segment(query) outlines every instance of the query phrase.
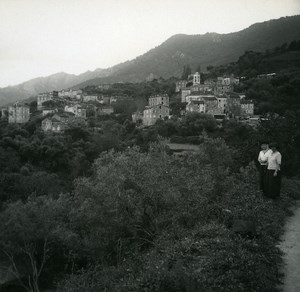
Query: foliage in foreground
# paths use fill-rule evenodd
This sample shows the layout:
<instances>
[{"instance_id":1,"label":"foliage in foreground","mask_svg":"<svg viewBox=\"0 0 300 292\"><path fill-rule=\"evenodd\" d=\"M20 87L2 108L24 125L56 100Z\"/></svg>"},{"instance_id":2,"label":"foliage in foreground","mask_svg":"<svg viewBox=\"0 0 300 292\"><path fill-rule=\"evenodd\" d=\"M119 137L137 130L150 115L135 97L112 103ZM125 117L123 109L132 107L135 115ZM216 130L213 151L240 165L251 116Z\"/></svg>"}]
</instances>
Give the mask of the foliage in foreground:
<instances>
[{"instance_id":1,"label":"foliage in foreground","mask_svg":"<svg viewBox=\"0 0 300 292\"><path fill-rule=\"evenodd\" d=\"M8 204L1 214L1 248L14 260L15 272L24 286L28 287L28 278L35 285L34 292L56 285L55 291L212 291L232 291L236 290L259 291L274 291L279 279L278 268L281 262L281 254L276 246L291 198L290 191L300 190L298 183L287 179L281 199L275 202L264 199L257 190L255 166L250 165L236 174L230 170L233 165L232 154L222 139L206 139L197 153L178 158L168 155L164 143L153 144L147 154L136 148L131 148L122 153L112 151L101 155L94 164L93 175L89 178L77 179L74 193L62 195L58 198L44 197L33 197L25 203L17 202ZM252 227L236 228L240 221Z\"/></svg>"}]
</instances>

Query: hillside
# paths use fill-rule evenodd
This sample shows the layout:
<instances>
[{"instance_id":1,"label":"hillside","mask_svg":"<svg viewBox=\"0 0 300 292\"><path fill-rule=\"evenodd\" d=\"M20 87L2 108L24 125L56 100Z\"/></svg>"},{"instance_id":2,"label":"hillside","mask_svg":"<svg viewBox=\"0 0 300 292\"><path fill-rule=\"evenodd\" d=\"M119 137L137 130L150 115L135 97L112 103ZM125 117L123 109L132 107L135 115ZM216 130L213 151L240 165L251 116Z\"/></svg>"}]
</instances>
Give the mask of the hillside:
<instances>
[{"instance_id":1,"label":"hillside","mask_svg":"<svg viewBox=\"0 0 300 292\"><path fill-rule=\"evenodd\" d=\"M218 65L235 61L247 50L262 51L273 48L300 38L300 16L292 16L255 24L246 29L238 32L227 34L207 33L203 35L185 35L181 34L173 36L159 46L151 50L145 54L129 62L123 63L115 73L105 78L96 78L77 85L76 87L84 87L88 85L96 85L105 82L126 82L124 81L137 82L146 79L152 73L154 76L167 78L173 76L181 76L183 65L188 64L194 66L193 70L200 64L203 71L209 65Z\"/></svg>"},{"instance_id":2,"label":"hillside","mask_svg":"<svg viewBox=\"0 0 300 292\"><path fill-rule=\"evenodd\" d=\"M210 68L209 72L203 75L203 79L232 74L244 77L244 81L234 88L238 92L245 92L248 99L252 99L255 104L255 110L256 114L261 114L276 113L282 115L287 111L296 111L300 109L300 40L263 52L248 51L239 58L238 61L223 65ZM256 78L259 74L276 73L275 78Z\"/></svg>"},{"instance_id":3,"label":"hillside","mask_svg":"<svg viewBox=\"0 0 300 292\"><path fill-rule=\"evenodd\" d=\"M300 72L300 39L292 42L288 44L286 43L280 46L278 46L272 49L269 49L264 52L250 51L246 51L243 55L238 58L237 62L233 62L216 66L209 68L208 72L204 74L204 78L216 78L217 76L228 75L233 74L239 76L243 76L248 79L255 77L260 74L273 73L277 73L277 75L288 74L292 73L294 75Z\"/></svg>"},{"instance_id":4,"label":"hillside","mask_svg":"<svg viewBox=\"0 0 300 292\"><path fill-rule=\"evenodd\" d=\"M262 51L273 48L300 38L300 16L286 17L255 24L244 30L228 34L208 33L201 35L174 35L159 46L138 57L133 60L122 63L107 69L98 69L94 71L89 71L78 76L64 73L59 73L46 77L33 79L19 85L0 89L0 106L12 101L23 99L44 91L58 90L70 87L79 88L91 85L97 85L102 83L129 82L138 82L150 77L160 77L167 78L173 76L180 77L184 64L190 64L194 70L199 63L204 71L207 65L219 65L234 61L246 51L251 50L258 51Z\"/></svg>"},{"instance_id":5,"label":"hillside","mask_svg":"<svg viewBox=\"0 0 300 292\"><path fill-rule=\"evenodd\" d=\"M18 85L14 86L9 86L4 88L0 88L0 106L19 100L21 100L38 94L38 93L51 91L55 90L59 90L71 87L86 80L97 77L102 77L106 76L112 71L109 69L97 69L94 71L88 71L84 73L79 75L69 74L62 72L58 73L45 77L40 77L30 80Z\"/></svg>"}]
</instances>

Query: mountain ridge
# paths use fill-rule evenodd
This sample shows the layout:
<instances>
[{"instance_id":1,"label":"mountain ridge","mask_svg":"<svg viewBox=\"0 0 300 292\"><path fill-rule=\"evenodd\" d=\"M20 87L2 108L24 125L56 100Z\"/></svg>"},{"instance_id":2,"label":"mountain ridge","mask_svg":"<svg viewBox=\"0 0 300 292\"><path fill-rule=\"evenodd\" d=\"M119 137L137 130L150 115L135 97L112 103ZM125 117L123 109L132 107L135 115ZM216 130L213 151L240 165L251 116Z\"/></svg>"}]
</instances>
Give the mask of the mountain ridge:
<instances>
[{"instance_id":1,"label":"mountain ridge","mask_svg":"<svg viewBox=\"0 0 300 292\"><path fill-rule=\"evenodd\" d=\"M160 77L167 78L173 76L180 77L184 65L190 64L193 70L200 64L202 69L209 65L219 65L235 61L246 51L252 50L259 51L264 51L294 40L300 38L300 15L295 15L253 24L247 28L239 31L226 34L221 34L213 32L202 34L191 35L185 34L175 34L159 45L151 49L144 54L111 67L104 69L97 69L93 71L87 71L78 75L61 72L61 78L56 78L58 73L45 77L38 77L15 86L3 88L0 88L0 105L20 99L23 99L44 91L58 90L66 88L81 88L90 85L98 85L102 83L127 82L139 82L151 77L156 78Z\"/></svg>"},{"instance_id":2,"label":"mountain ridge","mask_svg":"<svg viewBox=\"0 0 300 292\"><path fill-rule=\"evenodd\" d=\"M101 69L99 68L93 71L87 71L81 74L71 74L63 72L59 72L43 77L37 77L33 79L29 80L17 85L0 88L0 106L6 104L25 99L38 94L39 93L46 92L54 90L59 90L69 88L79 83L96 77L97 76L106 76L111 69Z\"/></svg>"},{"instance_id":3,"label":"mountain ridge","mask_svg":"<svg viewBox=\"0 0 300 292\"><path fill-rule=\"evenodd\" d=\"M219 65L235 61L247 50L263 51L270 49L287 42L300 38L300 30L296 28L300 27L300 15L295 16L286 17L254 24L240 31L227 34L210 33L194 35L177 34L169 38L160 45L150 50L143 55L131 60L124 69L124 67L115 74L104 78L96 78L74 86L77 88L104 83L119 82L135 82L144 80L152 73L157 76L168 78L172 76L180 77L184 65L188 64L192 65L194 71L199 64L202 68L211 65ZM139 67L143 67L142 63L147 70L141 71ZM171 58L173 62L170 62Z\"/></svg>"}]
</instances>

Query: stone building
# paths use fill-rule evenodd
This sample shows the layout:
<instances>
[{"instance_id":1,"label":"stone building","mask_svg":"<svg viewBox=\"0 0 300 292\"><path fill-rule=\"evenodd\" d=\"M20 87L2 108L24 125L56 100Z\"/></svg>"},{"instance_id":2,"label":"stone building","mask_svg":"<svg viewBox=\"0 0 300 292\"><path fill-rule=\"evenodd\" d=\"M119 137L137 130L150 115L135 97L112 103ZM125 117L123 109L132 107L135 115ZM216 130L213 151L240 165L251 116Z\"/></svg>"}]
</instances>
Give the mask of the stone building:
<instances>
[{"instance_id":1,"label":"stone building","mask_svg":"<svg viewBox=\"0 0 300 292\"><path fill-rule=\"evenodd\" d=\"M82 105L76 104L74 105L69 105L65 106L64 110L66 111L64 112L70 112L75 114L75 117L86 118L86 109L81 106Z\"/></svg>"},{"instance_id":2,"label":"stone building","mask_svg":"<svg viewBox=\"0 0 300 292\"><path fill-rule=\"evenodd\" d=\"M213 90L213 86L205 84L197 84L190 87L191 92L200 92L204 93L207 92L211 92L212 94Z\"/></svg>"},{"instance_id":3,"label":"stone building","mask_svg":"<svg viewBox=\"0 0 300 292\"><path fill-rule=\"evenodd\" d=\"M176 84L175 92L179 92L184 88L186 88L187 81L185 80L179 80L181 81L177 81Z\"/></svg>"},{"instance_id":4,"label":"stone building","mask_svg":"<svg viewBox=\"0 0 300 292\"><path fill-rule=\"evenodd\" d=\"M217 80L217 85L230 85L230 78L226 77L218 77Z\"/></svg>"},{"instance_id":5,"label":"stone building","mask_svg":"<svg viewBox=\"0 0 300 292\"><path fill-rule=\"evenodd\" d=\"M15 105L11 106L8 107L8 123L25 123L29 121L30 115L30 108L27 106L19 105L16 103Z\"/></svg>"},{"instance_id":6,"label":"stone building","mask_svg":"<svg viewBox=\"0 0 300 292\"><path fill-rule=\"evenodd\" d=\"M149 105L147 106L143 112L143 125L148 126L154 125L158 119L162 119L169 118L170 111L169 108L169 96L166 94L159 94L161 95L151 96L148 101Z\"/></svg>"},{"instance_id":7,"label":"stone building","mask_svg":"<svg viewBox=\"0 0 300 292\"><path fill-rule=\"evenodd\" d=\"M55 132L57 133L62 132L66 129L67 125L67 124L61 121L54 117L50 118L47 118L43 120L41 126L42 130L46 132L48 131Z\"/></svg>"},{"instance_id":8,"label":"stone building","mask_svg":"<svg viewBox=\"0 0 300 292\"><path fill-rule=\"evenodd\" d=\"M184 103L186 102L186 96L190 95L191 93L191 89L187 88L183 88L181 91L181 102Z\"/></svg>"},{"instance_id":9,"label":"stone building","mask_svg":"<svg viewBox=\"0 0 300 292\"><path fill-rule=\"evenodd\" d=\"M218 100L215 95L209 94L205 94L196 92L192 92L190 95L186 96L186 101L189 105L192 102L198 101L202 101L204 104L204 112L210 114L218 114L222 112L218 106ZM191 104L191 108L192 107L195 105Z\"/></svg>"},{"instance_id":10,"label":"stone building","mask_svg":"<svg viewBox=\"0 0 300 292\"><path fill-rule=\"evenodd\" d=\"M116 96L111 96L110 99L110 104L117 102L117 100L120 98Z\"/></svg>"},{"instance_id":11,"label":"stone building","mask_svg":"<svg viewBox=\"0 0 300 292\"><path fill-rule=\"evenodd\" d=\"M52 116L53 117L46 118L42 121L41 126L42 130L46 132L49 131L58 133L62 132L67 129L67 128L78 120L82 121L82 123L84 123L84 119L76 119L74 113L69 112L65 112L63 113L57 113Z\"/></svg>"},{"instance_id":12,"label":"stone building","mask_svg":"<svg viewBox=\"0 0 300 292\"><path fill-rule=\"evenodd\" d=\"M215 96L207 95L208 96L203 96L203 100L205 105L205 113L215 115L220 113L220 109L218 107L218 101L216 97Z\"/></svg>"},{"instance_id":13,"label":"stone building","mask_svg":"<svg viewBox=\"0 0 300 292\"><path fill-rule=\"evenodd\" d=\"M197 71L193 76L193 85L201 84L200 83L200 75Z\"/></svg>"},{"instance_id":14,"label":"stone building","mask_svg":"<svg viewBox=\"0 0 300 292\"><path fill-rule=\"evenodd\" d=\"M43 108L43 103L45 102L53 99L53 95L49 93L40 93L42 94L38 94L37 99L37 109L40 110Z\"/></svg>"},{"instance_id":15,"label":"stone building","mask_svg":"<svg viewBox=\"0 0 300 292\"><path fill-rule=\"evenodd\" d=\"M202 97L203 95L201 93L197 92L193 92L191 93L185 97L185 101L183 102L189 103L190 101L203 100Z\"/></svg>"},{"instance_id":16,"label":"stone building","mask_svg":"<svg viewBox=\"0 0 300 292\"><path fill-rule=\"evenodd\" d=\"M223 95L232 91L233 91L233 89L232 85L228 84L230 85L221 85L217 84L214 89L214 94L219 95Z\"/></svg>"},{"instance_id":17,"label":"stone building","mask_svg":"<svg viewBox=\"0 0 300 292\"><path fill-rule=\"evenodd\" d=\"M83 91L79 89L78 90L74 90L70 89L71 90L62 90L58 92L58 96L61 97L68 97L72 99L77 99L77 100L81 99L81 98Z\"/></svg>"},{"instance_id":18,"label":"stone building","mask_svg":"<svg viewBox=\"0 0 300 292\"><path fill-rule=\"evenodd\" d=\"M186 106L186 112L192 112L205 113L205 105L204 101L196 100L191 100Z\"/></svg>"},{"instance_id":19,"label":"stone building","mask_svg":"<svg viewBox=\"0 0 300 292\"><path fill-rule=\"evenodd\" d=\"M98 96L96 95L84 95L86 96L82 96L82 98L83 102L96 101L98 101Z\"/></svg>"},{"instance_id":20,"label":"stone building","mask_svg":"<svg viewBox=\"0 0 300 292\"><path fill-rule=\"evenodd\" d=\"M104 105L102 106L97 108L96 111L97 115L109 115L113 113L114 113L114 108L110 105Z\"/></svg>"},{"instance_id":21,"label":"stone building","mask_svg":"<svg viewBox=\"0 0 300 292\"><path fill-rule=\"evenodd\" d=\"M237 85L240 83L239 80L240 79L233 76L231 76L230 79L230 84Z\"/></svg>"},{"instance_id":22,"label":"stone building","mask_svg":"<svg viewBox=\"0 0 300 292\"><path fill-rule=\"evenodd\" d=\"M148 126L154 125L155 124L157 120L162 119L169 118L169 107L163 104L156 104L158 105L150 106L146 107L144 111L143 112L143 125Z\"/></svg>"},{"instance_id":23,"label":"stone building","mask_svg":"<svg viewBox=\"0 0 300 292\"><path fill-rule=\"evenodd\" d=\"M59 110L56 108L44 108L42 111L42 115L45 116L49 114L55 113Z\"/></svg>"},{"instance_id":24,"label":"stone building","mask_svg":"<svg viewBox=\"0 0 300 292\"><path fill-rule=\"evenodd\" d=\"M110 104L110 96L102 96L98 98L99 103L104 104Z\"/></svg>"},{"instance_id":25,"label":"stone building","mask_svg":"<svg viewBox=\"0 0 300 292\"><path fill-rule=\"evenodd\" d=\"M8 119L8 108L1 108L1 119Z\"/></svg>"},{"instance_id":26,"label":"stone building","mask_svg":"<svg viewBox=\"0 0 300 292\"><path fill-rule=\"evenodd\" d=\"M169 96L166 94L161 94L163 95L150 96L149 101L148 100L149 104L150 107L158 105L164 105L168 107L169 107Z\"/></svg>"},{"instance_id":27,"label":"stone building","mask_svg":"<svg viewBox=\"0 0 300 292\"><path fill-rule=\"evenodd\" d=\"M276 77L276 73L268 73L266 74L261 74L257 75L257 78L262 79L274 79L272 78Z\"/></svg>"},{"instance_id":28,"label":"stone building","mask_svg":"<svg viewBox=\"0 0 300 292\"><path fill-rule=\"evenodd\" d=\"M75 117L75 114L70 112L64 112L62 113L57 113L51 118L57 119L57 120L62 122L67 123L74 121Z\"/></svg>"},{"instance_id":29,"label":"stone building","mask_svg":"<svg viewBox=\"0 0 300 292\"><path fill-rule=\"evenodd\" d=\"M136 113L135 111L132 115L132 120L135 124L136 123L143 120L143 113L138 111Z\"/></svg>"},{"instance_id":30,"label":"stone building","mask_svg":"<svg viewBox=\"0 0 300 292\"><path fill-rule=\"evenodd\" d=\"M108 90L110 88L110 84L100 84L99 86L98 84L98 89L103 90Z\"/></svg>"},{"instance_id":31,"label":"stone building","mask_svg":"<svg viewBox=\"0 0 300 292\"><path fill-rule=\"evenodd\" d=\"M204 101L204 98L208 97L212 97L215 98L215 95L214 95L210 93L195 92L191 92L190 94L186 96L185 101L186 102L188 103L193 100L200 100Z\"/></svg>"},{"instance_id":32,"label":"stone building","mask_svg":"<svg viewBox=\"0 0 300 292\"><path fill-rule=\"evenodd\" d=\"M235 85L239 84L239 78L237 78L232 75L233 76L227 77L218 77L217 80L217 85Z\"/></svg>"},{"instance_id":33,"label":"stone building","mask_svg":"<svg viewBox=\"0 0 300 292\"><path fill-rule=\"evenodd\" d=\"M218 108L220 109L220 113L226 113L227 107L227 97L219 96L217 97L218 103Z\"/></svg>"},{"instance_id":34,"label":"stone building","mask_svg":"<svg viewBox=\"0 0 300 292\"><path fill-rule=\"evenodd\" d=\"M238 96L235 97L233 96L227 98L227 108L226 113L227 113L233 116L253 116L254 114L254 104L252 100L247 100Z\"/></svg>"},{"instance_id":35,"label":"stone building","mask_svg":"<svg viewBox=\"0 0 300 292\"><path fill-rule=\"evenodd\" d=\"M233 76L227 77L218 77L217 80L216 87L215 85L214 91L216 95L223 95L225 94L233 91L235 85L239 84L239 78L237 78L232 75Z\"/></svg>"},{"instance_id":36,"label":"stone building","mask_svg":"<svg viewBox=\"0 0 300 292\"><path fill-rule=\"evenodd\" d=\"M241 110L241 114L244 115L249 116L253 116L254 114L254 104L252 100L244 100L244 99L240 101Z\"/></svg>"}]
</instances>

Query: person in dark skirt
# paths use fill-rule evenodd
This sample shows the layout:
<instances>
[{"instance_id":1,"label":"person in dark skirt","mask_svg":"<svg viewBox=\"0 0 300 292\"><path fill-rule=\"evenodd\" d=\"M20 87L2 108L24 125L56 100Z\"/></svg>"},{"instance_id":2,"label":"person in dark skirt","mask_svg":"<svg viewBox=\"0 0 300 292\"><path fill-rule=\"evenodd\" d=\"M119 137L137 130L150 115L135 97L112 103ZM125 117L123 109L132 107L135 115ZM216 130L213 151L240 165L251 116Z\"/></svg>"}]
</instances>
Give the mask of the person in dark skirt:
<instances>
[{"instance_id":1,"label":"person in dark skirt","mask_svg":"<svg viewBox=\"0 0 300 292\"><path fill-rule=\"evenodd\" d=\"M262 144L261 142L261 150L259 153L258 159L259 165L259 176L260 190L263 191L264 195L266 192L266 185L267 167L268 157L270 156L272 152L269 148L269 146L267 142L263 142Z\"/></svg>"},{"instance_id":2,"label":"person in dark skirt","mask_svg":"<svg viewBox=\"0 0 300 292\"><path fill-rule=\"evenodd\" d=\"M280 195L281 183L281 160L282 158L280 152L278 151L278 147L276 143L271 143L270 146L272 152L268 158L267 174L266 183L266 196L273 199L278 198Z\"/></svg>"}]
</instances>

